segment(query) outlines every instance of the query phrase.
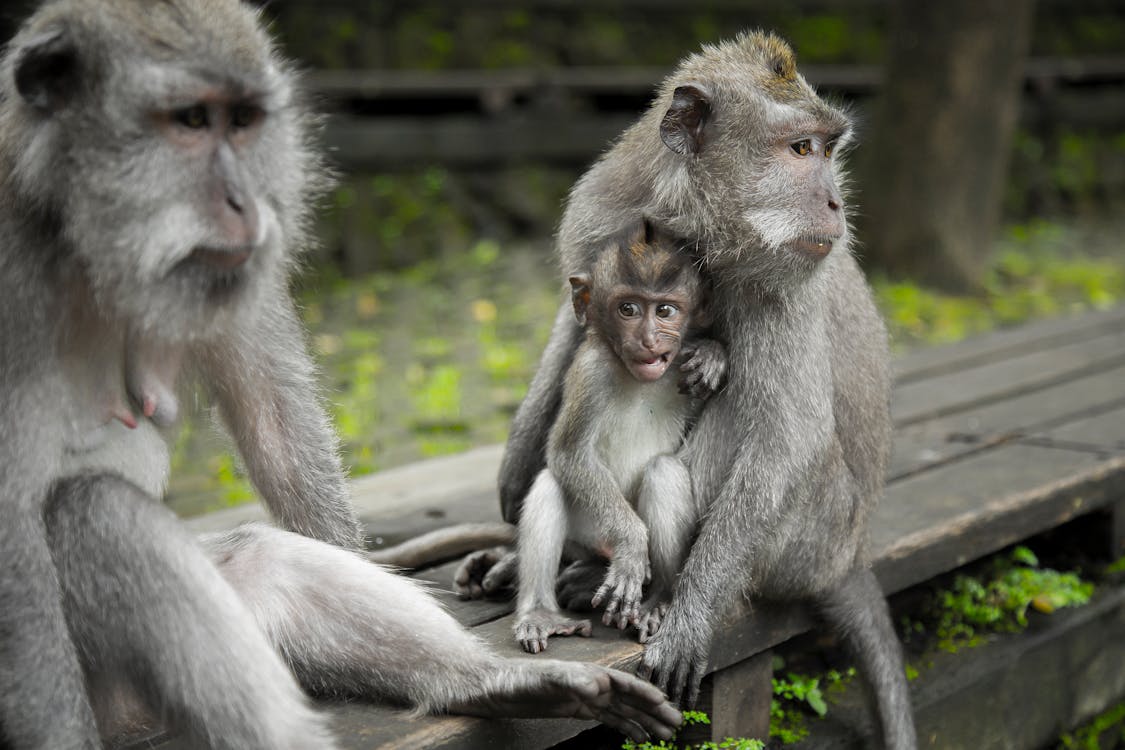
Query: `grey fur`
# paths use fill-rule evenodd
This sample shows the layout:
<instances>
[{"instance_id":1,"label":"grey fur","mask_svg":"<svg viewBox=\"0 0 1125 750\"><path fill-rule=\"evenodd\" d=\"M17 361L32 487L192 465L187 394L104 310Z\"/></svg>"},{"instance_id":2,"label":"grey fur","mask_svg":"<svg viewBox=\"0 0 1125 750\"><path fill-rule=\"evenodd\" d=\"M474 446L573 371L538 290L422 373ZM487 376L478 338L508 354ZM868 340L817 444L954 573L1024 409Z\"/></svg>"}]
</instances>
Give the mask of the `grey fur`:
<instances>
[{"instance_id":1,"label":"grey fur","mask_svg":"<svg viewBox=\"0 0 1125 750\"><path fill-rule=\"evenodd\" d=\"M877 694L887 747L910 748L916 745L900 650L885 608L866 566L867 521L880 496L890 450L889 375L886 333L849 247L851 238L843 216L844 168L838 156L824 157L825 148L846 146L851 128L847 113L821 100L797 72L789 46L771 34L749 33L686 58L662 86L651 108L574 186L558 234L558 249L564 278L590 265L605 241L628 218L642 212L678 235L696 240L714 284L715 334L731 346L728 385L706 405L682 452L697 498L709 511L676 585L675 597L658 634L647 646L641 671L691 700L705 671L712 636L733 591L744 590L754 597L796 598L822 602L833 623L847 622ZM513 426L498 481L505 518L516 518L526 489L541 467L548 433L558 408L565 365L580 341L580 328L560 312L551 340ZM707 97L704 127L688 122L677 131L679 113L700 97ZM813 158L793 158L803 140L809 140Z\"/></svg>"},{"instance_id":2,"label":"grey fur","mask_svg":"<svg viewBox=\"0 0 1125 750\"><path fill-rule=\"evenodd\" d=\"M482 647L416 586L360 558L360 531L286 281L305 238L309 208L325 182L310 143L310 118L253 10L233 0L59 0L44 4L11 41L0 67L0 544L0 733L14 750L94 748L125 719L123 705L158 715L201 746L242 748L333 747L333 741L298 686L364 697L390 697L426 710L502 715L578 716L606 721L636 737L669 736L679 717L657 690L634 677L591 665L503 660ZM168 471L167 433L178 417L177 381L190 376L208 389L235 439L252 481L284 531L257 526L197 542L159 502Z\"/></svg>"}]
</instances>

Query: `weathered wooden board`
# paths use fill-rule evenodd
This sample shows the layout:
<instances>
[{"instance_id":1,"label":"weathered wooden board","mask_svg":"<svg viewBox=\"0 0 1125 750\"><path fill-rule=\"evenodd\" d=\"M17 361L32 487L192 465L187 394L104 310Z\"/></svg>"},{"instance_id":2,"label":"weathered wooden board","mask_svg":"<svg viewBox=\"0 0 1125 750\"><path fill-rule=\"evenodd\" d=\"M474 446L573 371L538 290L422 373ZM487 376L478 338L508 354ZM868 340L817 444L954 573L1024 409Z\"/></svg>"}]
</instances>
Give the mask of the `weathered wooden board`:
<instances>
[{"instance_id":1,"label":"weathered wooden board","mask_svg":"<svg viewBox=\"0 0 1125 750\"><path fill-rule=\"evenodd\" d=\"M982 556L1027 537L1114 502L1125 494L1125 454L1106 460L1096 454L1014 443L981 453L892 485L871 523L872 551L877 575L886 590L897 590Z\"/></svg>"},{"instance_id":2,"label":"weathered wooden board","mask_svg":"<svg viewBox=\"0 0 1125 750\"><path fill-rule=\"evenodd\" d=\"M1088 417L1072 421L1033 433L1032 438L1044 440L1051 444L1067 447L1072 449L1092 451L1107 456L1125 452L1125 405L1119 404L1114 408L1108 408ZM1125 378L1120 383L1121 390L1125 390Z\"/></svg>"},{"instance_id":3,"label":"weathered wooden board","mask_svg":"<svg viewBox=\"0 0 1125 750\"><path fill-rule=\"evenodd\" d=\"M1047 349L1038 349L993 362L989 362L897 386L893 395L892 414L899 427L996 402L1086 374L1108 369L1125 363L1125 325L1092 338L1075 341Z\"/></svg>"},{"instance_id":4,"label":"weathered wooden board","mask_svg":"<svg viewBox=\"0 0 1125 750\"><path fill-rule=\"evenodd\" d=\"M1023 325L1001 329L952 344L922 348L896 358L893 365L896 382L901 386L918 380L947 374L972 367L1099 336L1121 328L1125 323L1125 306L1118 306L1106 311L1054 318Z\"/></svg>"},{"instance_id":5,"label":"weathered wooden board","mask_svg":"<svg viewBox=\"0 0 1125 750\"><path fill-rule=\"evenodd\" d=\"M1114 410L1125 402L1125 366L1117 366L1007 398L970 410L916 423L896 431L889 473L891 480L1021 436L1039 433L1088 414L1096 414Z\"/></svg>"}]
</instances>

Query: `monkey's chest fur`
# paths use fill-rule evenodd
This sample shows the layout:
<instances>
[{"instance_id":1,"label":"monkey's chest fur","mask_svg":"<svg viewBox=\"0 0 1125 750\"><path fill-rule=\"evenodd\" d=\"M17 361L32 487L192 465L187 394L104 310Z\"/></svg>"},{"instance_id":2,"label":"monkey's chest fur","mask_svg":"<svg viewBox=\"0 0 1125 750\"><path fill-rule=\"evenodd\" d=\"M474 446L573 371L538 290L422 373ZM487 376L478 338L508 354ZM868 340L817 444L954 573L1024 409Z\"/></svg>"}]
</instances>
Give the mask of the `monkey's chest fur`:
<instances>
[{"instance_id":1,"label":"monkey's chest fur","mask_svg":"<svg viewBox=\"0 0 1125 750\"><path fill-rule=\"evenodd\" d=\"M642 383L628 376L614 378L610 388L610 398L596 438L596 449L599 457L617 480L626 498L635 506L641 478L648 463L656 456L673 453L679 449L693 409L692 400L678 392L678 371L673 366L659 381Z\"/></svg>"}]
</instances>

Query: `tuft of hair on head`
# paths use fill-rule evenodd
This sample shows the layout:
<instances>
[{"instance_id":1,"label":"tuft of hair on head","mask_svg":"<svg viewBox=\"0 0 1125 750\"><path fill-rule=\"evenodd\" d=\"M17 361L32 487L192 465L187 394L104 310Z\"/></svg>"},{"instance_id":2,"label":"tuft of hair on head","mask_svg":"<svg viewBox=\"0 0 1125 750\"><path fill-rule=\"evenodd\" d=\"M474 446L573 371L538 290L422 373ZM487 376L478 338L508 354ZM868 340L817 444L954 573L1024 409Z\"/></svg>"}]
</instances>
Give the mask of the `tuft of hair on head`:
<instances>
[{"instance_id":1,"label":"tuft of hair on head","mask_svg":"<svg viewBox=\"0 0 1125 750\"><path fill-rule=\"evenodd\" d=\"M684 282L688 275L695 276L694 255L689 251L690 244L659 227L646 216L636 222L630 224L607 242L605 249L599 256L592 273L594 289L605 289L607 280L639 288L654 290L670 289Z\"/></svg>"}]
</instances>

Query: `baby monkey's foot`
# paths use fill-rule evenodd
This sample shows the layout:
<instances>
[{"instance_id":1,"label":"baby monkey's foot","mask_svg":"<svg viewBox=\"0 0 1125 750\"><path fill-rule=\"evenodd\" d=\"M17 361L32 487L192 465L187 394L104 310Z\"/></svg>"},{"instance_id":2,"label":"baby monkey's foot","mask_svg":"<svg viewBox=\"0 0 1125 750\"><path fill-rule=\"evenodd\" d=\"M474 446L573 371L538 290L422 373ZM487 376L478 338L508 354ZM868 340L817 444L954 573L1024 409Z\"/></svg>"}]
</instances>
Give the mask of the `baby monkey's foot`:
<instances>
[{"instance_id":1,"label":"baby monkey's foot","mask_svg":"<svg viewBox=\"0 0 1125 750\"><path fill-rule=\"evenodd\" d=\"M520 617L515 627L516 638L526 652L535 654L546 650L548 639L551 635L567 636L576 634L583 637L589 637L593 631L590 620L566 618L561 612L547 609L537 609Z\"/></svg>"},{"instance_id":2,"label":"baby monkey's foot","mask_svg":"<svg viewBox=\"0 0 1125 750\"><path fill-rule=\"evenodd\" d=\"M662 621L669 605L669 601L663 599L657 600L651 598L641 605L640 614L636 623L638 634L638 642L644 644L658 632Z\"/></svg>"}]
</instances>

